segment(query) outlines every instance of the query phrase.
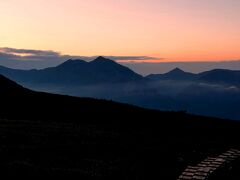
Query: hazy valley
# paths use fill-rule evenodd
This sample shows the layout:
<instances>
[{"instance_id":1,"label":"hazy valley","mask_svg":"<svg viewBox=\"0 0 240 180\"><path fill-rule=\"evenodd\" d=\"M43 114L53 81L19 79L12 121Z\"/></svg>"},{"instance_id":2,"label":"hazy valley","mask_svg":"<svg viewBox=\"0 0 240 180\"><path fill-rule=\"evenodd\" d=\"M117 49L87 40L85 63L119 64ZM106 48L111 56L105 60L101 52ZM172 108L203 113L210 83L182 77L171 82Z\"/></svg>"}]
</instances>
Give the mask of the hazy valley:
<instances>
[{"instance_id":1,"label":"hazy valley","mask_svg":"<svg viewBox=\"0 0 240 180\"><path fill-rule=\"evenodd\" d=\"M99 57L91 62L87 62L80 60L69 60L62 64L56 67L39 70L17 70L1 67L0 73L26 87L34 90L81 97L88 97L111 100L136 105L147 108L165 110L186 111L190 113L223 118L240 120L240 112L238 106L240 102L240 71L218 69L197 74L185 72L178 68L164 74L152 74L144 77L121 65L111 60Z\"/></svg>"},{"instance_id":2,"label":"hazy valley","mask_svg":"<svg viewBox=\"0 0 240 180\"><path fill-rule=\"evenodd\" d=\"M160 111L145 109L134 106L103 100L73 97L32 91L24 88L0 75L0 96L1 100L0 109L0 137L1 141L0 150L0 156L2 160L0 164L3 176L62 176L77 176L83 179L142 179L157 178L169 180L187 176L181 174L188 173L188 167L193 166L198 167L198 163L204 164L205 159L212 158L211 167L216 167L213 172L210 168L207 177L211 180L220 179L239 178L240 153L238 150L240 146L238 139L240 124L234 121L192 115L181 112ZM223 161L219 166L217 160L219 156L224 156ZM202 179L207 175L201 174ZM200 169L194 173L199 174Z\"/></svg>"}]
</instances>

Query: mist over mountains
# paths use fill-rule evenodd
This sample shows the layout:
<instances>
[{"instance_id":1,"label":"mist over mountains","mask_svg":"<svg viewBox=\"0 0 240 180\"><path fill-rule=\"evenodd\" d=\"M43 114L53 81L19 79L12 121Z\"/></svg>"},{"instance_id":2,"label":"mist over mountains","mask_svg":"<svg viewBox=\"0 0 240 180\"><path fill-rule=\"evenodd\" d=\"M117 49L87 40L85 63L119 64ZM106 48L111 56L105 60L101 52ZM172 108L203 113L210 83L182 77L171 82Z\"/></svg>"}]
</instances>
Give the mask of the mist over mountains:
<instances>
[{"instance_id":1,"label":"mist over mountains","mask_svg":"<svg viewBox=\"0 0 240 180\"><path fill-rule=\"evenodd\" d=\"M166 110L186 111L191 113L240 120L240 114L238 106L240 102L240 71L217 69L197 74L186 72L178 68L176 68L169 72L164 74L152 74L145 77L138 74L126 67L119 64L114 61L103 57L99 57L90 62L81 60L69 60L55 67L38 70L17 70L0 66L0 74L5 76L28 88L35 90L61 94L85 97L89 97L105 99L132 104L147 108Z\"/></svg>"}]
</instances>

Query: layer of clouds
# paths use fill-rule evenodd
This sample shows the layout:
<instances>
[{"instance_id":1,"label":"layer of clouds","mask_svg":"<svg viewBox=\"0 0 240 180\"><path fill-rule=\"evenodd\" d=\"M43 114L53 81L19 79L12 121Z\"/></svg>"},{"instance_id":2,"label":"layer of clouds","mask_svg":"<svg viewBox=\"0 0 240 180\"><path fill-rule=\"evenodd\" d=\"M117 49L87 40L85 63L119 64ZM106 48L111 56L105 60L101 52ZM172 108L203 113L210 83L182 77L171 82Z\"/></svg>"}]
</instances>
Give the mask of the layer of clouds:
<instances>
[{"instance_id":1,"label":"layer of clouds","mask_svg":"<svg viewBox=\"0 0 240 180\"><path fill-rule=\"evenodd\" d=\"M61 54L60 52L43 50L21 49L10 48L4 47L6 48L0 48L0 66L4 66L17 69L39 69L56 66L64 62L69 59L81 59L86 61L90 61L96 58L98 56L74 56ZM152 60L162 60L162 58L151 57L147 56L104 56L110 59L115 60L128 67L140 74L144 75L153 74L159 74L167 72L177 67L189 72L193 72L196 73L214 69L223 69L240 70L240 60L230 61L208 62L171 62L165 63L167 62L151 63L152 62L138 63L134 62L130 63L126 63L123 61L127 61L131 60L135 61L139 60L140 61L145 60L143 61Z\"/></svg>"},{"instance_id":2,"label":"layer of clouds","mask_svg":"<svg viewBox=\"0 0 240 180\"><path fill-rule=\"evenodd\" d=\"M95 59L99 56L74 56L61 54L60 52L45 50L22 49L20 49L6 47L2 47L4 48L0 48L0 65L13 68L20 69L32 69L34 68L39 69L49 67L56 66L60 64L69 59L79 59L87 61L90 61ZM147 56L105 56L105 57L110 59L119 61L123 60L155 60L160 58L151 57Z\"/></svg>"},{"instance_id":3,"label":"layer of clouds","mask_svg":"<svg viewBox=\"0 0 240 180\"><path fill-rule=\"evenodd\" d=\"M4 47L5 48L0 48L0 52L7 54L27 54L35 56L49 56L47 57L51 56L49 57L54 56L60 56L60 53L59 52L51 51L38 50L24 49L19 49Z\"/></svg>"}]
</instances>

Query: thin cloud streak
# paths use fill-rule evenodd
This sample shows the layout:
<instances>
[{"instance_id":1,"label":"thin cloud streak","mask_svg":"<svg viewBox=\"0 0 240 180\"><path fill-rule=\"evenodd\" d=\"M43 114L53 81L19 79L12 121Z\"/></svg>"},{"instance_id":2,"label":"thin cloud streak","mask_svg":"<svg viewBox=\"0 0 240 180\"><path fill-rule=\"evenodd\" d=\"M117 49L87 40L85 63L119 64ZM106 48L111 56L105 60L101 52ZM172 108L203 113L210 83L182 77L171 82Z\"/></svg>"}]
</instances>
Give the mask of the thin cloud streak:
<instances>
[{"instance_id":1,"label":"thin cloud streak","mask_svg":"<svg viewBox=\"0 0 240 180\"><path fill-rule=\"evenodd\" d=\"M18 49L6 47L2 47L4 48L0 48L0 59L5 58L11 58L15 60L23 60L21 59L30 60L40 60L57 58L74 59L80 59L84 60L89 61L93 60L99 56L78 56L64 55L59 52L54 51L50 50L42 50L22 49ZM114 60L118 61L123 60L135 60L133 61L140 60L157 60L161 58L152 57L148 56L103 56L105 57Z\"/></svg>"},{"instance_id":2,"label":"thin cloud streak","mask_svg":"<svg viewBox=\"0 0 240 180\"><path fill-rule=\"evenodd\" d=\"M5 47L0 48L0 66L4 66L17 69L39 69L56 66L68 60L69 59L79 59L87 61L91 61L97 58L99 56L75 56L62 54L62 53L50 50L44 50L24 49L20 49ZM131 60L136 61L140 61L145 60L143 61L162 59L160 58L153 57L147 56L103 56L105 57L116 61L120 61L122 62Z\"/></svg>"},{"instance_id":3,"label":"thin cloud streak","mask_svg":"<svg viewBox=\"0 0 240 180\"><path fill-rule=\"evenodd\" d=\"M13 48L3 47L4 48L0 48L0 52L8 54L27 54L37 56L60 56L60 53L58 52L53 51L49 50L51 51L40 50L24 49L17 49Z\"/></svg>"}]
</instances>

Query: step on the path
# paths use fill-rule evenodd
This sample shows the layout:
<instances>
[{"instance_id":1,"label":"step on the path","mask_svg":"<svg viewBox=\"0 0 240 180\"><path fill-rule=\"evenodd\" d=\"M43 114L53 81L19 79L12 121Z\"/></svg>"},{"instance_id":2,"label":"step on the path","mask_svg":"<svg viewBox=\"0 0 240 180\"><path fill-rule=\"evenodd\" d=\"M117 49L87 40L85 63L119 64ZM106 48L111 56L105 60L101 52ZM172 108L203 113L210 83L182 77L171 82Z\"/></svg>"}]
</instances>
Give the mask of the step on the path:
<instances>
[{"instance_id":1,"label":"step on the path","mask_svg":"<svg viewBox=\"0 0 240 180\"><path fill-rule=\"evenodd\" d=\"M222 154L217 157L209 157L204 160L195 166L188 166L180 176L179 176L178 180L207 180L212 173L225 165L232 162L233 161L238 158L240 158L240 151L236 149L231 149L226 152Z\"/></svg>"}]
</instances>

